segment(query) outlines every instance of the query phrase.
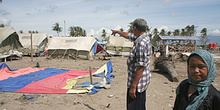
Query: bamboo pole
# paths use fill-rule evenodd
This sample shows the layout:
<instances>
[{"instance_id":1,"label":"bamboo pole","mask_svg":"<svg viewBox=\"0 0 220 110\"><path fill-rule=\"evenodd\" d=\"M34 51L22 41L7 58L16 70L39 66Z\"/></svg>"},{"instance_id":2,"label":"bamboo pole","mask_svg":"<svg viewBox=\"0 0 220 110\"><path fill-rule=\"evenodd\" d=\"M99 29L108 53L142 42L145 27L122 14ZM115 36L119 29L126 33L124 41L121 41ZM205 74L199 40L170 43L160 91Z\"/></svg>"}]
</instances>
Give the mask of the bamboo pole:
<instances>
[{"instance_id":1,"label":"bamboo pole","mask_svg":"<svg viewBox=\"0 0 220 110\"><path fill-rule=\"evenodd\" d=\"M31 34L31 62L33 62L33 52L32 39L32 32Z\"/></svg>"},{"instance_id":2,"label":"bamboo pole","mask_svg":"<svg viewBox=\"0 0 220 110\"><path fill-rule=\"evenodd\" d=\"M91 66L89 66L90 78L91 85L93 85L92 77Z\"/></svg>"}]
</instances>

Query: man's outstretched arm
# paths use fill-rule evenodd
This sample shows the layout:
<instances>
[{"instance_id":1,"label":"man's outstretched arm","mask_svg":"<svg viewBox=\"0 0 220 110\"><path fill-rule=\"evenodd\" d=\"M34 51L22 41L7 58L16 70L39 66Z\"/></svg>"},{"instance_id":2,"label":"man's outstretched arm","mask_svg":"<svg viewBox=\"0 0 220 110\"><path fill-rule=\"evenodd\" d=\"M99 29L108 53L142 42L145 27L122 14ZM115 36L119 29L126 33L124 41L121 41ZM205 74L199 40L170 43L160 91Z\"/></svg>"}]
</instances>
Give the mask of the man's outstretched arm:
<instances>
[{"instance_id":1,"label":"man's outstretched arm","mask_svg":"<svg viewBox=\"0 0 220 110\"><path fill-rule=\"evenodd\" d=\"M127 39L128 39L128 35L129 33L128 32L124 32L117 30L110 30L112 31L112 35L116 36L114 35L117 34L118 34L123 37Z\"/></svg>"}]
</instances>

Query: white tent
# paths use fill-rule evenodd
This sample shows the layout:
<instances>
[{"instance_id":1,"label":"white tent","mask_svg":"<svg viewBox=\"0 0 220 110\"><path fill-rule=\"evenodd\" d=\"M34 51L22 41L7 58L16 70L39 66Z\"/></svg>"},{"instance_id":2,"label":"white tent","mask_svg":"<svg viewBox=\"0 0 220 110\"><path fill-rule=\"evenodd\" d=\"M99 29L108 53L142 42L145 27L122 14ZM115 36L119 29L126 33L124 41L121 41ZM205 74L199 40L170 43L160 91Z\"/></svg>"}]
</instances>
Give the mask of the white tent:
<instances>
[{"instance_id":1,"label":"white tent","mask_svg":"<svg viewBox=\"0 0 220 110\"><path fill-rule=\"evenodd\" d=\"M2 27L4 28L0 28L0 53L9 52L7 51L12 50L22 48L22 46L20 42L19 43L19 38L14 28L12 27Z\"/></svg>"},{"instance_id":2,"label":"white tent","mask_svg":"<svg viewBox=\"0 0 220 110\"><path fill-rule=\"evenodd\" d=\"M51 37L53 38L49 38L48 45L48 49L47 47L49 57L61 57L67 56L71 57L71 56L75 58L75 57L82 56L86 57L86 59L92 59L93 54L93 48L96 41L97 40L93 37Z\"/></svg>"},{"instance_id":3,"label":"white tent","mask_svg":"<svg viewBox=\"0 0 220 110\"><path fill-rule=\"evenodd\" d=\"M4 58L6 62L6 58L12 57L16 58L14 57L20 57L20 58L22 57L22 53L17 51L18 50L22 49L22 46L20 42L19 43L19 39L18 35L13 27L2 27L4 28L0 28L0 59L3 59Z\"/></svg>"},{"instance_id":4,"label":"white tent","mask_svg":"<svg viewBox=\"0 0 220 110\"><path fill-rule=\"evenodd\" d=\"M108 53L114 55L121 55L128 56L134 44L133 42L132 42L128 39L122 38L124 37L109 36L107 40L106 51Z\"/></svg>"},{"instance_id":5,"label":"white tent","mask_svg":"<svg viewBox=\"0 0 220 110\"><path fill-rule=\"evenodd\" d=\"M32 48L34 53L44 52L48 41L47 36L47 34L43 33L34 33L36 34L32 34ZM19 39L21 43L24 48L24 51L23 52L27 54L31 53L31 34L27 33L29 34L17 34L19 35Z\"/></svg>"}]
</instances>

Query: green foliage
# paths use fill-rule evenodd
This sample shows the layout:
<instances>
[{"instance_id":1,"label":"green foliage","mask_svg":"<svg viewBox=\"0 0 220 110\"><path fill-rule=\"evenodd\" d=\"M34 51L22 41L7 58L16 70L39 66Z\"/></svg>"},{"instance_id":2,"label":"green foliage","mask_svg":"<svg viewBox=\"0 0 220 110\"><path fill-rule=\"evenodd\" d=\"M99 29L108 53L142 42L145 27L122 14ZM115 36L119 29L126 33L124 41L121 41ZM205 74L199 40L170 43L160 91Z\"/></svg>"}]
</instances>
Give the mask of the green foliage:
<instances>
[{"instance_id":1,"label":"green foliage","mask_svg":"<svg viewBox=\"0 0 220 110\"><path fill-rule=\"evenodd\" d=\"M0 24L0 27L4 27L4 24Z\"/></svg>"},{"instance_id":2,"label":"green foliage","mask_svg":"<svg viewBox=\"0 0 220 110\"><path fill-rule=\"evenodd\" d=\"M201 33L200 41L204 46L205 44L205 49L206 47L207 42L208 42L211 40L207 38L207 28L203 28L200 33Z\"/></svg>"},{"instance_id":3,"label":"green foliage","mask_svg":"<svg viewBox=\"0 0 220 110\"><path fill-rule=\"evenodd\" d=\"M128 31L129 33L133 33L133 24L135 23L131 22L130 22L128 26L129 27Z\"/></svg>"},{"instance_id":4,"label":"green foliage","mask_svg":"<svg viewBox=\"0 0 220 110\"><path fill-rule=\"evenodd\" d=\"M53 25L55 26L52 26L52 30L57 32L57 33L59 37L59 33L62 32L62 27L60 27L58 22Z\"/></svg>"},{"instance_id":5,"label":"green foliage","mask_svg":"<svg viewBox=\"0 0 220 110\"><path fill-rule=\"evenodd\" d=\"M125 30L122 28L118 29L123 32Z\"/></svg>"},{"instance_id":6,"label":"green foliage","mask_svg":"<svg viewBox=\"0 0 220 110\"><path fill-rule=\"evenodd\" d=\"M86 35L86 31L80 27L79 26L73 27L75 26L71 26L69 29L70 33L70 36L72 36L76 37L83 36L85 37Z\"/></svg>"},{"instance_id":7,"label":"green foliage","mask_svg":"<svg viewBox=\"0 0 220 110\"><path fill-rule=\"evenodd\" d=\"M104 28L102 31L102 35L101 35L105 40L107 33L105 29Z\"/></svg>"}]
</instances>

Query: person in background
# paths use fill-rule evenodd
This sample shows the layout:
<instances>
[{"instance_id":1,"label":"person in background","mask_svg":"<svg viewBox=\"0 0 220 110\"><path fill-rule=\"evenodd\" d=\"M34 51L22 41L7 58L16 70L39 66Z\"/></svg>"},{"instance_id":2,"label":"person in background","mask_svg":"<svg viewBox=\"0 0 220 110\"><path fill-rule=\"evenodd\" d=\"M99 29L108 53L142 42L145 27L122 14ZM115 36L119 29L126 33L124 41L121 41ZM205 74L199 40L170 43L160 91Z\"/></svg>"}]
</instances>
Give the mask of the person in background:
<instances>
[{"instance_id":1,"label":"person in background","mask_svg":"<svg viewBox=\"0 0 220 110\"><path fill-rule=\"evenodd\" d=\"M127 110L146 110L146 91L150 82L151 75L150 68L150 61L152 50L152 46L150 42L150 38L148 37L146 32L147 26L147 22L143 19L135 19L133 22L133 33L129 33L116 30L112 30L112 35L118 34L121 36L134 42L134 45L131 51L127 60L127 70L128 74L127 87Z\"/></svg>"},{"instance_id":2,"label":"person in background","mask_svg":"<svg viewBox=\"0 0 220 110\"><path fill-rule=\"evenodd\" d=\"M208 51L199 49L192 52L188 58L187 63L187 67L188 79L185 80L181 82L176 91L176 99L175 101L173 110L220 110L220 92L211 84L213 83L216 76L216 69L215 62L213 57Z\"/></svg>"}]
</instances>

